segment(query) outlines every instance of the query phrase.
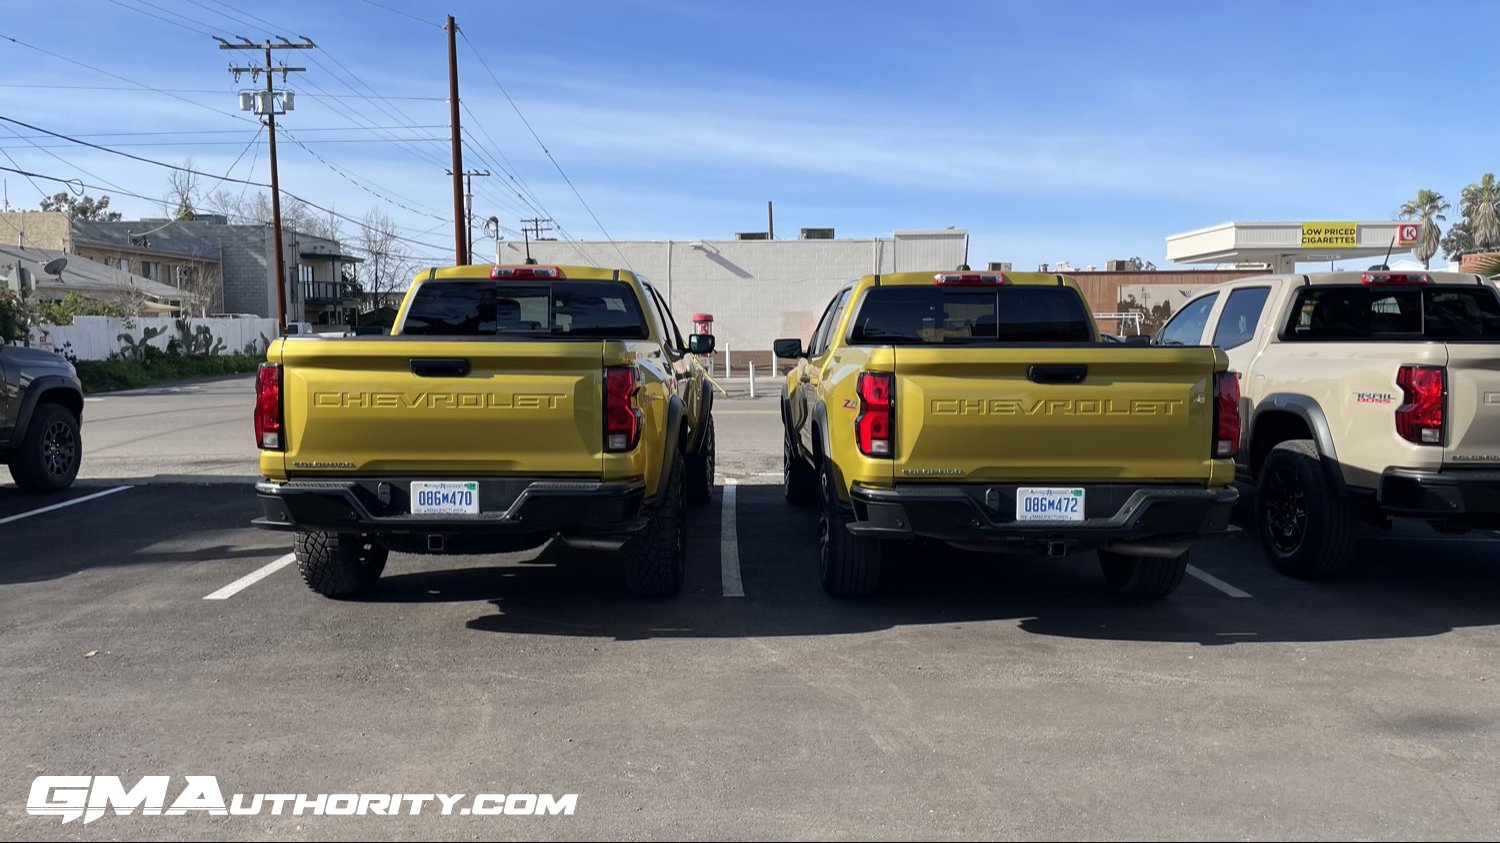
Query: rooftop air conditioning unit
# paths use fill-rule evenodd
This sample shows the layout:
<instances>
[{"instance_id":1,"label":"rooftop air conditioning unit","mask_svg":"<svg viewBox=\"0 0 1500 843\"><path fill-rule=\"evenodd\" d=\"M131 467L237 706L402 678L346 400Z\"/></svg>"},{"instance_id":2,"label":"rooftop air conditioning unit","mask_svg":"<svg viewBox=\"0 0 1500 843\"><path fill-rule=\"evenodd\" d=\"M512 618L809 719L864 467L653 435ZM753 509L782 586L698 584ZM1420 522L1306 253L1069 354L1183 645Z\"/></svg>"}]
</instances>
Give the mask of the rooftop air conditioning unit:
<instances>
[{"instance_id":1,"label":"rooftop air conditioning unit","mask_svg":"<svg viewBox=\"0 0 1500 843\"><path fill-rule=\"evenodd\" d=\"M736 240L770 240L769 232L738 232L734 235Z\"/></svg>"},{"instance_id":2,"label":"rooftop air conditioning unit","mask_svg":"<svg viewBox=\"0 0 1500 843\"><path fill-rule=\"evenodd\" d=\"M1133 271L1129 260L1108 260L1106 266L1106 270L1112 272Z\"/></svg>"},{"instance_id":3,"label":"rooftop air conditioning unit","mask_svg":"<svg viewBox=\"0 0 1500 843\"><path fill-rule=\"evenodd\" d=\"M1003 272L1012 270L1012 262L989 262L987 265L987 271L998 271Z\"/></svg>"},{"instance_id":4,"label":"rooftop air conditioning unit","mask_svg":"<svg viewBox=\"0 0 1500 843\"><path fill-rule=\"evenodd\" d=\"M807 240L830 240L835 239L835 228L802 228L800 231L800 239Z\"/></svg>"}]
</instances>

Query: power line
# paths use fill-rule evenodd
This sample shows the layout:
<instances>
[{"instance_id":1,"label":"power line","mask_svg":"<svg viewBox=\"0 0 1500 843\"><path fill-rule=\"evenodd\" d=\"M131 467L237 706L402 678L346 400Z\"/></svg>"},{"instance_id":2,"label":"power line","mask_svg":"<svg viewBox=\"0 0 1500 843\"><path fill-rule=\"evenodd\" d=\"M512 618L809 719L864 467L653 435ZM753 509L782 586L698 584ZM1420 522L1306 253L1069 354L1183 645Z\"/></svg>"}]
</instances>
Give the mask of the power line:
<instances>
[{"instance_id":1,"label":"power line","mask_svg":"<svg viewBox=\"0 0 1500 843\"><path fill-rule=\"evenodd\" d=\"M401 15L421 23L432 25L441 28L441 24L418 17L407 12L372 0L362 0L368 4Z\"/></svg>"},{"instance_id":2,"label":"power line","mask_svg":"<svg viewBox=\"0 0 1500 843\"><path fill-rule=\"evenodd\" d=\"M405 205L386 196L365 184L375 184L367 179L337 166L333 164L308 147L289 130L283 127L282 131L298 146L322 163L331 170L359 188L381 200L410 212L440 220L446 220L442 216ZM381 188L394 195L401 196L388 188ZM415 201L405 197L400 197L409 201Z\"/></svg>"},{"instance_id":3,"label":"power line","mask_svg":"<svg viewBox=\"0 0 1500 843\"><path fill-rule=\"evenodd\" d=\"M139 13L195 33L211 37L212 33L162 16L136 7L127 5L119 0L108 0L113 4L125 9ZM154 6L152 7L160 9L162 7ZM148 3L145 5L153 5Z\"/></svg>"},{"instance_id":4,"label":"power line","mask_svg":"<svg viewBox=\"0 0 1500 843\"><path fill-rule=\"evenodd\" d=\"M0 89L14 88L19 89L67 90L124 91L141 91L140 87L69 85L18 83L0 84ZM148 88L143 89L155 93L188 93L222 95L227 91L216 89ZM326 97L341 99L361 98L359 94L319 94L299 93L300 97L316 99ZM440 102L445 101L445 97L405 96L384 96L390 100L411 100Z\"/></svg>"},{"instance_id":5,"label":"power line","mask_svg":"<svg viewBox=\"0 0 1500 843\"><path fill-rule=\"evenodd\" d=\"M116 148L130 147L153 148L176 147L197 147L215 145L240 145L240 140L206 140L184 141L159 141L117 142L113 144ZM344 138L310 139L305 142L313 145L330 144L389 143L395 140L415 141L432 139L425 137L402 138ZM41 150L66 147L68 144L30 143L28 147L13 145L7 148L17 149L34 148ZM26 137L16 136L24 141Z\"/></svg>"},{"instance_id":6,"label":"power line","mask_svg":"<svg viewBox=\"0 0 1500 843\"><path fill-rule=\"evenodd\" d=\"M464 32L460 31L466 43L528 130L574 194L629 269L633 272L633 267L619 246L609 234L607 230L566 173L501 83L480 52Z\"/></svg>"},{"instance_id":7,"label":"power line","mask_svg":"<svg viewBox=\"0 0 1500 843\"><path fill-rule=\"evenodd\" d=\"M120 75L42 48L8 35L0 34L0 38L42 54L82 67L133 85L137 88L163 94L196 107L202 108L221 116L226 116L246 122L255 122L236 114L225 112L215 108L139 82Z\"/></svg>"}]
</instances>

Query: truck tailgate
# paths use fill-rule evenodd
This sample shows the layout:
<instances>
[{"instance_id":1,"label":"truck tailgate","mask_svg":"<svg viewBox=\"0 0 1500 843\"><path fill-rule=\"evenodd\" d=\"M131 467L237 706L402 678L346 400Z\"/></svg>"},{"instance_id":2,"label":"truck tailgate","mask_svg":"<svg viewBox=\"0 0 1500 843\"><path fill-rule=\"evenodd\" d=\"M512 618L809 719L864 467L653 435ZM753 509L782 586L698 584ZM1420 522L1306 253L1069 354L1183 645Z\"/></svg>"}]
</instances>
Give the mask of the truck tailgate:
<instances>
[{"instance_id":1,"label":"truck tailgate","mask_svg":"<svg viewBox=\"0 0 1500 843\"><path fill-rule=\"evenodd\" d=\"M1493 468L1500 465L1500 342L1448 342L1447 346L1448 410L1451 415L1446 445L1443 450L1443 463L1445 467Z\"/></svg>"},{"instance_id":2,"label":"truck tailgate","mask_svg":"<svg viewBox=\"0 0 1500 843\"><path fill-rule=\"evenodd\" d=\"M602 472L601 381L606 355L620 356L619 344L595 341L539 342L372 338L287 340L282 345L284 415L287 428L286 466L289 477L348 472L469 476L513 473L523 457L533 465L544 460L554 474L598 477Z\"/></svg>"},{"instance_id":3,"label":"truck tailgate","mask_svg":"<svg viewBox=\"0 0 1500 843\"><path fill-rule=\"evenodd\" d=\"M1054 482L1093 481L1207 482L1212 474L1213 376L1217 354L1208 348L1054 347L898 348L894 352L897 392L895 482L932 481Z\"/></svg>"}]
</instances>

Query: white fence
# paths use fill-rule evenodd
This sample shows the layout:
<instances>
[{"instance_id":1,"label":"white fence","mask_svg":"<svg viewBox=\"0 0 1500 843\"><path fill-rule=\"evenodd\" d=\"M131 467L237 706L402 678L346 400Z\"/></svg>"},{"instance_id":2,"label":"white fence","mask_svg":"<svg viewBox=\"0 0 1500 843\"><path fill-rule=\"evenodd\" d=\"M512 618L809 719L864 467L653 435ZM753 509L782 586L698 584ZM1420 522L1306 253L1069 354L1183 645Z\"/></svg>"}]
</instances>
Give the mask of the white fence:
<instances>
[{"instance_id":1,"label":"white fence","mask_svg":"<svg viewBox=\"0 0 1500 843\"><path fill-rule=\"evenodd\" d=\"M68 354L80 360L102 360L141 342L148 332L154 335L146 342L165 351L173 338L183 343L182 327L176 317L137 317L129 320L100 316L77 316L71 326L35 325L31 331L31 345ZM185 326L199 349L217 349L222 355L250 351L257 354L264 353L268 340L278 336L276 319L268 318L204 318L186 320ZM202 327L208 329L207 341L201 331Z\"/></svg>"}]
</instances>

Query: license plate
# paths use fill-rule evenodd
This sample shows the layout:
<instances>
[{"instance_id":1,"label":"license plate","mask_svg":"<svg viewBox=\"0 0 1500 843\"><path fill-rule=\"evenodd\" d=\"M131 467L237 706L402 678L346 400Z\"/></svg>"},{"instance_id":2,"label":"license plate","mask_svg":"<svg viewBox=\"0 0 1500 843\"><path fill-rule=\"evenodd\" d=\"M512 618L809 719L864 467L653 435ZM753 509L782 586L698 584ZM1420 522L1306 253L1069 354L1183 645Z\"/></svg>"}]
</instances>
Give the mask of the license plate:
<instances>
[{"instance_id":1,"label":"license plate","mask_svg":"<svg viewBox=\"0 0 1500 843\"><path fill-rule=\"evenodd\" d=\"M1018 488L1016 496L1016 522L1082 522L1084 518L1085 489L1080 488Z\"/></svg>"},{"instance_id":2,"label":"license plate","mask_svg":"<svg viewBox=\"0 0 1500 843\"><path fill-rule=\"evenodd\" d=\"M410 484L411 513L415 515L440 514L479 515L478 483L473 481L417 481Z\"/></svg>"}]
</instances>

